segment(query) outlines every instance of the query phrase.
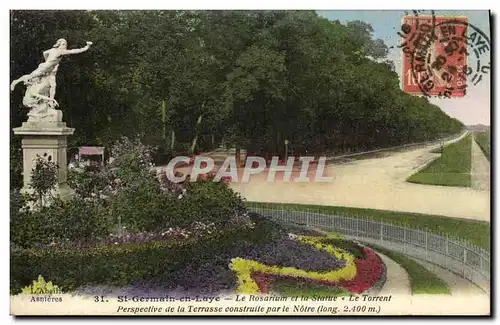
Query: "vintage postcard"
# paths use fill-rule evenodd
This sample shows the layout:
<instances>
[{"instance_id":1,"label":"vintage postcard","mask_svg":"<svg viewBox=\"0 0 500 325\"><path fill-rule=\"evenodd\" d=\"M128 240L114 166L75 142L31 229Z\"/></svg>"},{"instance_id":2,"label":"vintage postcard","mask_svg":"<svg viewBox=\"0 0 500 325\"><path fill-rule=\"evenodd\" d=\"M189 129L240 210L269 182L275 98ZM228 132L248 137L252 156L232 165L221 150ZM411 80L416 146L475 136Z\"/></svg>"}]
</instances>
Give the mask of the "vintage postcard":
<instances>
[{"instance_id":1,"label":"vintage postcard","mask_svg":"<svg viewBox=\"0 0 500 325\"><path fill-rule=\"evenodd\" d=\"M10 11L10 315L211 316L286 316L491 315L491 186L490 177L492 40L489 11L419 10L385 10L14 10Z\"/></svg>"}]
</instances>

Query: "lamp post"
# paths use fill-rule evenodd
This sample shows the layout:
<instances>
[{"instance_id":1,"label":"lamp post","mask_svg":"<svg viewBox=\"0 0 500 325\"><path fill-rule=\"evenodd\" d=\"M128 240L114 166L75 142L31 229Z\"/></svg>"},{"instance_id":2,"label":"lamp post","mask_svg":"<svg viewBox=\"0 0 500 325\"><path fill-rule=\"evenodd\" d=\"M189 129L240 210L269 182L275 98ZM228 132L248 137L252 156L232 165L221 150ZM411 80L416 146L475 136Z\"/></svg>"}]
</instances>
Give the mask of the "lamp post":
<instances>
[{"instance_id":1,"label":"lamp post","mask_svg":"<svg viewBox=\"0 0 500 325\"><path fill-rule=\"evenodd\" d=\"M287 139L286 138L284 142L285 146L285 161L289 160L288 159L288 148L289 140Z\"/></svg>"}]
</instances>

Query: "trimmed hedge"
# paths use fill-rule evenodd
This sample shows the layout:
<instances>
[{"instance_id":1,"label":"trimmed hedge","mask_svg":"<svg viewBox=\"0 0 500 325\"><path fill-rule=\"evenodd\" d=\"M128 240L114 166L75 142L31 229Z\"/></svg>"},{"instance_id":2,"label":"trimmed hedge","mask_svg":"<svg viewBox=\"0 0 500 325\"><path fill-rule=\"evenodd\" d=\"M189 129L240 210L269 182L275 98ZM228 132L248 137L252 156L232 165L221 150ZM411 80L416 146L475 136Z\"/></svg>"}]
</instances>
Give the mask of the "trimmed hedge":
<instances>
[{"instance_id":1,"label":"trimmed hedge","mask_svg":"<svg viewBox=\"0 0 500 325\"><path fill-rule=\"evenodd\" d=\"M149 279L184 268L192 261L200 262L209 260L230 249L239 242L244 241L253 230L248 228L235 228L223 233L219 233L209 238L197 239L186 239L182 241L166 242L156 241L140 244L104 245L86 248L43 248L17 249L11 250L11 261L10 274L11 294L19 293L23 287L29 284L40 275L58 285L64 291L71 291L82 285L104 284L121 286L145 279Z\"/></svg>"}]
</instances>

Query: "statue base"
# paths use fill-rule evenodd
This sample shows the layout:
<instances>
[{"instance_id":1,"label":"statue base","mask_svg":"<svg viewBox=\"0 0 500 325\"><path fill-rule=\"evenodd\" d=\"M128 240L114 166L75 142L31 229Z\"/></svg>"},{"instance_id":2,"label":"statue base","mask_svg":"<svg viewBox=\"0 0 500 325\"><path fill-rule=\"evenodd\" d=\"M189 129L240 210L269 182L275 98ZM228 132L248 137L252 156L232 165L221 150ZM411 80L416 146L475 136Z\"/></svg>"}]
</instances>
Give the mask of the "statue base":
<instances>
[{"instance_id":1,"label":"statue base","mask_svg":"<svg viewBox=\"0 0 500 325\"><path fill-rule=\"evenodd\" d=\"M75 129L67 127L66 123L58 121L46 121L42 120L32 121L28 121L23 123L21 127L13 128L14 134L22 136L23 164L23 187L21 191L25 193L31 193L32 189L30 185L31 181L31 174L32 170L35 166L35 159L37 155L50 157L59 167L58 172L58 182L53 194L58 194L63 199L70 199L74 193L67 184L67 136L72 135Z\"/></svg>"}]
</instances>

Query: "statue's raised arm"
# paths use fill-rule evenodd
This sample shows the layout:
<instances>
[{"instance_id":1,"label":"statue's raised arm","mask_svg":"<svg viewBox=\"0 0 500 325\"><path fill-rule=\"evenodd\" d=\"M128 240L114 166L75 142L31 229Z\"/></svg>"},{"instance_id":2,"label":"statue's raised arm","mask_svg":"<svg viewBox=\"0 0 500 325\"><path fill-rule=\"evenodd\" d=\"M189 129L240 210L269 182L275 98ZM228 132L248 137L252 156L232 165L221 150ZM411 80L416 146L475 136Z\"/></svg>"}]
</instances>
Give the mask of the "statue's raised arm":
<instances>
[{"instance_id":1,"label":"statue's raised arm","mask_svg":"<svg viewBox=\"0 0 500 325\"><path fill-rule=\"evenodd\" d=\"M87 42L86 46L82 48L69 50L67 48L67 41L64 39L59 39L54 45L52 49L47 50L43 52L45 62L41 63L36 70L15 80L11 84L11 90L14 90L15 86L20 82L28 83L34 78L41 77L50 74L55 67L58 66L63 56L67 55L83 53L89 49L92 42Z\"/></svg>"},{"instance_id":2,"label":"statue's raised arm","mask_svg":"<svg viewBox=\"0 0 500 325\"><path fill-rule=\"evenodd\" d=\"M62 51L61 53L62 55L66 55L77 54L82 53L88 50L92 44L92 42L88 42L90 41L86 42L87 45L86 46L82 48L76 49L67 50L67 49Z\"/></svg>"}]
</instances>

